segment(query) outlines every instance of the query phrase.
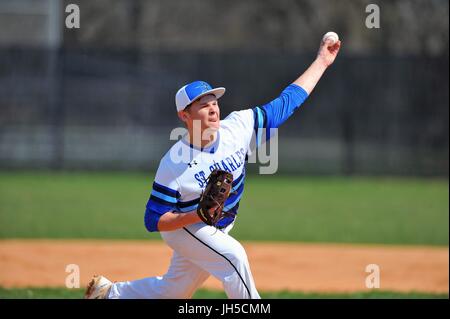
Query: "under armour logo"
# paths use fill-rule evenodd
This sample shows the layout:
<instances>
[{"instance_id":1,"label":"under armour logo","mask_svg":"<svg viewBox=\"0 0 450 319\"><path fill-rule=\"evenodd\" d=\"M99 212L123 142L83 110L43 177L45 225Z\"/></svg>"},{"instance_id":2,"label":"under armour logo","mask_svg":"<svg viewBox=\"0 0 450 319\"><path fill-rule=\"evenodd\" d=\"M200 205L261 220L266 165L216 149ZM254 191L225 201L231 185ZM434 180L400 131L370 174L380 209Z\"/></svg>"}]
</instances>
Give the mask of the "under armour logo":
<instances>
[{"instance_id":1,"label":"under armour logo","mask_svg":"<svg viewBox=\"0 0 450 319\"><path fill-rule=\"evenodd\" d=\"M198 164L197 161L194 160L193 162L189 163L188 164L188 165L191 169L193 165L197 165Z\"/></svg>"}]
</instances>

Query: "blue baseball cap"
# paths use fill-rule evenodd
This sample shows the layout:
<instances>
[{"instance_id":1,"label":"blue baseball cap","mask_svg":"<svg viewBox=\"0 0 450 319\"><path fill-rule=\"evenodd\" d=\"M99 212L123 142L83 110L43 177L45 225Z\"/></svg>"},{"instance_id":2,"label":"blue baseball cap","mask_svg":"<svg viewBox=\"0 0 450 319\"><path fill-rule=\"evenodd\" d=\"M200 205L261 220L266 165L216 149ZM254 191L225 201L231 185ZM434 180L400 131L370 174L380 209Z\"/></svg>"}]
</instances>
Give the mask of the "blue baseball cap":
<instances>
[{"instance_id":1,"label":"blue baseball cap","mask_svg":"<svg viewBox=\"0 0 450 319\"><path fill-rule=\"evenodd\" d=\"M226 89L224 87L212 88L211 85L206 82L202 81L194 81L180 88L176 94L175 99L177 110L178 112L183 110L190 104L194 101L201 97L205 95L212 94L218 99L224 94Z\"/></svg>"}]
</instances>

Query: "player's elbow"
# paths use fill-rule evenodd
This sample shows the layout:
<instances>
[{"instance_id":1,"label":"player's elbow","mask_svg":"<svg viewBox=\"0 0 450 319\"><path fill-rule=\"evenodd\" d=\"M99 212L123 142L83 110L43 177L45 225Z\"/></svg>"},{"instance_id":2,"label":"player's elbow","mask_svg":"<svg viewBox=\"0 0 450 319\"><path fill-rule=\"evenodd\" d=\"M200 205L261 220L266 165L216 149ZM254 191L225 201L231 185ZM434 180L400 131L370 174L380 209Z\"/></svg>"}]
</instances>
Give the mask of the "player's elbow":
<instances>
[{"instance_id":1,"label":"player's elbow","mask_svg":"<svg viewBox=\"0 0 450 319\"><path fill-rule=\"evenodd\" d=\"M146 228L148 232L157 232L158 230L158 223L161 216L162 215L160 215L148 208L147 207L145 212L144 219L144 223Z\"/></svg>"}]
</instances>

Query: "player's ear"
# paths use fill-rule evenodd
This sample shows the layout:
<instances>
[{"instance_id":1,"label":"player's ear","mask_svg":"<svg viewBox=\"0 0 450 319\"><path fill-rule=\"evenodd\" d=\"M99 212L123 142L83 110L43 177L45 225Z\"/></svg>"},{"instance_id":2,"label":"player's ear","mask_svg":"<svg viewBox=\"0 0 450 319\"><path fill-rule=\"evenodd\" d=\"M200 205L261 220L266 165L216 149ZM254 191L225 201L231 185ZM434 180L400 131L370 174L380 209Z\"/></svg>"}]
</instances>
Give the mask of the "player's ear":
<instances>
[{"instance_id":1,"label":"player's ear","mask_svg":"<svg viewBox=\"0 0 450 319\"><path fill-rule=\"evenodd\" d=\"M187 111L183 110L181 111L179 111L178 114L179 119L184 122L187 122L189 118L189 115Z\"/></svg>"}]
</instances>

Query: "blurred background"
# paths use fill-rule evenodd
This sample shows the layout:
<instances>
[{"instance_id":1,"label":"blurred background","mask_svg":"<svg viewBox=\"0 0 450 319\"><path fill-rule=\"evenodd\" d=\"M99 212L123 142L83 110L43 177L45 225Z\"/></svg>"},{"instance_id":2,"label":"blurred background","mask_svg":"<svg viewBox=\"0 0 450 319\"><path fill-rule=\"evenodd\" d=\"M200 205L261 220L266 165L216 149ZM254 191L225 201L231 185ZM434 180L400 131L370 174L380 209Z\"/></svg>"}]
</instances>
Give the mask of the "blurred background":
<instances>
[{"instance_id":1,"label":"blurred background","mask_svg":"<svg viewBox=\"0 0 450 319\"><path fill-rule=\"evenodd\" d=\"M405 0L375 1L380 8L380 28L366 28L366 6L374 1L284 0L249 1L101 0L60 1L56 0L0 0L0 169L44 169L60 170L83 169L152 171L173 142L169 140L170 129L181 125L175 114L174 96L179 87L190 81L203 79L215 86L225 86L229 91L220 101L223 116L235 110L249 108L269 102L306 69L315 56L322 35L330 30L336 31L344 42L340 56L299 111L279 131L279 173L348 175L395 175L448 177L449 115L449 19L449 3L445 0ZM80 28L69 29L64 26L66 5L76 2L80 9Z\"/></svg>"}]
</instances>

